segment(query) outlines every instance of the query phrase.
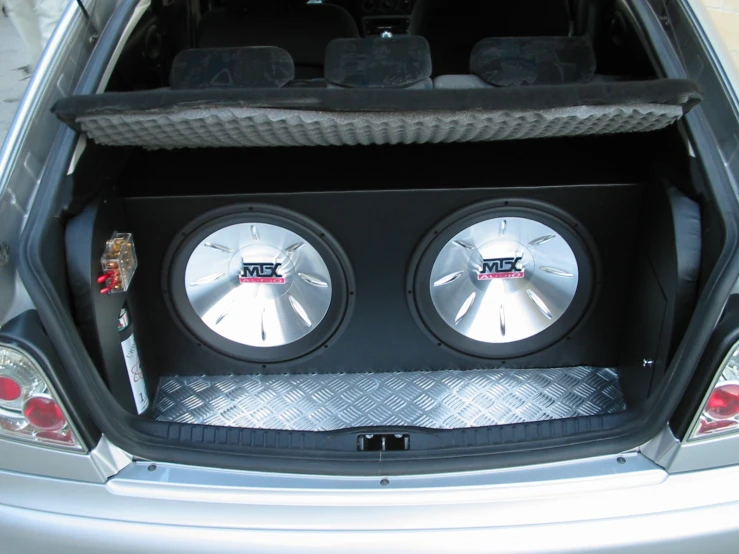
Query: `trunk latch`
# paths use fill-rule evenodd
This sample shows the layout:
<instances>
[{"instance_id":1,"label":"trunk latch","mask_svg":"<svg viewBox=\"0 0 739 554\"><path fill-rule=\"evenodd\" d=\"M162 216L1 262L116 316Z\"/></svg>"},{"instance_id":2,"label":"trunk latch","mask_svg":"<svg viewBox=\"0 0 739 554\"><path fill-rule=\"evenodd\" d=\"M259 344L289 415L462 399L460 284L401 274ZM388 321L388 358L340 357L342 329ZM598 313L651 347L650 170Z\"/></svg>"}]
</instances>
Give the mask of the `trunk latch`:
<instances>
[{"instance_id":1,"label":"trunk latch","mask_svg":"<svg viewBox=\"0 0 739 554\"><path fill-rule=\"evenodd\" d=\"M409 434L366 434L358 436L357 447L358 451L400 451L409 450L410 446L410 438Z\"/></svg>"}]
</instances>

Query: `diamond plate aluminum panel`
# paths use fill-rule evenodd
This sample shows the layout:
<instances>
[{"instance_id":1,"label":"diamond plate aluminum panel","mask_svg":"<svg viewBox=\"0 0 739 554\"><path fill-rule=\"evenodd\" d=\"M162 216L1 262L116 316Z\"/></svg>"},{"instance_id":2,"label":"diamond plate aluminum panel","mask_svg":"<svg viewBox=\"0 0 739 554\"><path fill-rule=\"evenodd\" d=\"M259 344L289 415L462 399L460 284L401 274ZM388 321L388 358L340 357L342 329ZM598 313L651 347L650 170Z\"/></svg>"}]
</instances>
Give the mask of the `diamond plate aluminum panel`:
<instances>
[{"instance_id":1,"label":"diamond plate aluminum panel","mask_svg":"<svg viewBox=\"0 0 739 554\"><path fill-rule=\"evenodd\" d=\"M467 428L611 413L626 410L616 371L608 368L575 367L558 369L514 370L456 370L377 373L162 377L155 403L155 418L161 421L276 430L324 431L366 426L413 426L437 429Z\"/></svg>"}]
</instances>

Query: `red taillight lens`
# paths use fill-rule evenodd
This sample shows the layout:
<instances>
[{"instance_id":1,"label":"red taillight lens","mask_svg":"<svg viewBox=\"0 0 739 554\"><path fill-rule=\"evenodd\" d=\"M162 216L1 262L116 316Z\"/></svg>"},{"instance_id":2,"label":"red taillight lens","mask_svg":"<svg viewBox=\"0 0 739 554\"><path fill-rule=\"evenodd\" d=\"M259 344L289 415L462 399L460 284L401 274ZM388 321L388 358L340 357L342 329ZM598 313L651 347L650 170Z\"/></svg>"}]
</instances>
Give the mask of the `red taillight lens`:
<instances>
[{"instance_id":1,"label":"red taillight lens","mask_svg":"<svg viewBox=\"0 0 739 554\"><path fill-rule=\"evenodd\" d=\"M705 412L713 419L728 419L739 415L739 384L719 384L712 392L706 404Z\"/></svg>"},{"instance_id":2,"label":"red taillight lens","mask_svg":"<svg viewBox=\"0 0 739 554\"><path fill-rule=\"evenodd\" d=\"M689 437L691 439L739 432L739 343L737 343L727 355L718 369L716 380L700 412L697 417Z\"/></svg>"},{"instance_id":3,"label":"red taillight lens","mask_svg":"<svg viewBox=\"0 0 739 554\"><path fill-rule=\"evenodd\" d=\"M727 419L711 421L706 421L705 419L701 419L697 434L701 435L708 434L739 426L738 422L731 419Z\"/></svg>"},{"instance_id":4,"label":"red taillight lens","mask_svg":"<svg viewBox=\"0 0 739 554\"><path fill-rule=\"evenodd\" d=\"M66 449L83 450L76 433L68 420L60 400L37 361L28 353L14 345L0 344L0 436L20 440L33 442L40 445L60 447Z\"/></svg>"},{"instance_id":5,"label":"red taillight lens","mask_svg":"<svg viewBox=\"0 0 739 554\"><path fill-rule=\"evenodd\" d=\"M20 397L22 390L20 385L14 380L8 377L0 377L0 400L5 401L15 401Z\"/></svg>"},{"instance_id":6,"label":"red taillight lens","mask_svg":"<svg viewBox=\"0 0 739 554\"><path fill-rule=\"evenodd\" d=\"M24 404L23 409L23 413L29 423L38 429L46 431L55 431L63 428L66 424L66 419L59 405L52 399L48 397L34 397L27 400Z\"/></svg>"}]
</instances>

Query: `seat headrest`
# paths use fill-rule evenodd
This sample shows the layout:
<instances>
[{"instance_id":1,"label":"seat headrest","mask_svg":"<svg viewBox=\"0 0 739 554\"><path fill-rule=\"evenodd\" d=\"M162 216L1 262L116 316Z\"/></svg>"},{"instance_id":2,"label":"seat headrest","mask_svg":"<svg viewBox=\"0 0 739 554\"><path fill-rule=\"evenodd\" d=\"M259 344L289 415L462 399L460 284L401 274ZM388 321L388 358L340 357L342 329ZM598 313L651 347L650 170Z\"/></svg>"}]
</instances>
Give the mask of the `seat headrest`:
<instances>
[{"instance_id":1,"label":"seat headrest","mask_svg":"<svg viewBox=\"0 0 739 554\"><path fill-rule=\"evenodd\" d=\"M332 41L327 47L324 66L325 76L329 83L348 88L405 88L429 78L432 72L430 49L425 38L418 36L401 36L388 38L339 39Z\"/></svg>"},{"instance_id":2,"label":"seat headrest","mask_svg":"<svg viewBox=\"0 0 739 554\"><path fill-rule=\"evenodd\" d=\"M534 85L548 85L589 82L595 73L596 61L591 42L585 37L508 37L506 38L486 38L477 43L472 50L470 58L470 71L492 85L503 87Z\"/></svg>"},{"instance_id":3,"label":"seat headrest","mask_svg":"<svg viewBox=\"0 0 739 554\"><path fill-rule=\"evenodd\" d=\"M172 89L239 88L280 88L293 79L295 74L293 59L288 52L281 48L270 46L257 46L253 47L191 49L178 52L173 62L170 75L170 85Z\"/></svg>"}]
</instances>

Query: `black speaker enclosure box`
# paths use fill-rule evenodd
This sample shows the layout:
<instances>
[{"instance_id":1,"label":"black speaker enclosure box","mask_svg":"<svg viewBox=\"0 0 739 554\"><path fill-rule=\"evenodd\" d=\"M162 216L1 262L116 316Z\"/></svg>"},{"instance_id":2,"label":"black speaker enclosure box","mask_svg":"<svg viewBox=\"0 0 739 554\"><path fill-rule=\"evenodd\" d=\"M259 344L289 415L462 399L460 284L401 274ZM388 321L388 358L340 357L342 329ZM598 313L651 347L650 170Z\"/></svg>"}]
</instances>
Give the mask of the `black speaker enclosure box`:
<instances>
[{"instance_id":1,"label":"black speaker enclosure box","mask_svg":"<svg viewBox=\"0 0 739 554\"><path fill-rule=\"evenodd\" d=\"M453 369L564 367L578 365L613 367L617 362L621 328L629 299L630 269L622 262L633 254L639 229L642 184L618 184L539 187L356 191L141 197L124 198L127 227L134 234L139 262L135 283L139 301L147 307L145 316L156 335L140 337L140 351L149 368L165 375L239 374L268 372L319 373ZM596 246L592 251L609 252L598 271L591 308L565 338L536 352L516 357L485 358L438 345L415 319L407 304L413 291L407 287L409 264L423 238L451 213L477 203L498 201L550 206L565 213L588 229ZM284 361L254 361L236 358L197 340L168 305L170 294L164 261L173 243L182 241L181 232L206 212L217 209L229 211L238 204L271 206L297 212L316 223L339 241L351 263L357 285L350 290L349 306L341 328L313 354Z\"/></svg>"}]
</instances>

